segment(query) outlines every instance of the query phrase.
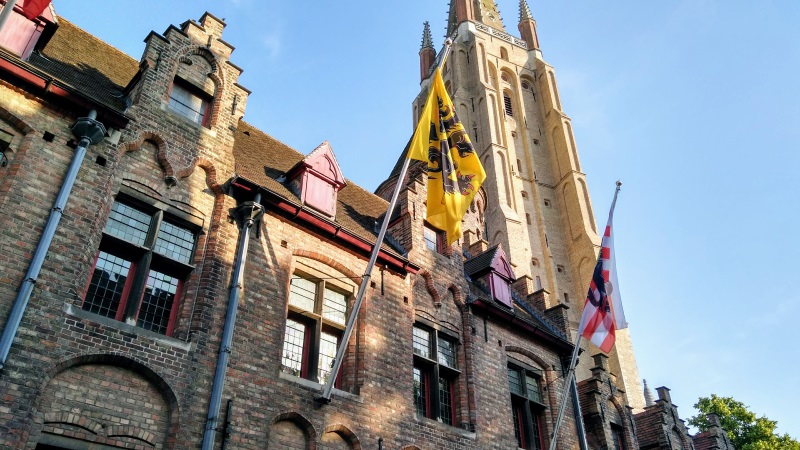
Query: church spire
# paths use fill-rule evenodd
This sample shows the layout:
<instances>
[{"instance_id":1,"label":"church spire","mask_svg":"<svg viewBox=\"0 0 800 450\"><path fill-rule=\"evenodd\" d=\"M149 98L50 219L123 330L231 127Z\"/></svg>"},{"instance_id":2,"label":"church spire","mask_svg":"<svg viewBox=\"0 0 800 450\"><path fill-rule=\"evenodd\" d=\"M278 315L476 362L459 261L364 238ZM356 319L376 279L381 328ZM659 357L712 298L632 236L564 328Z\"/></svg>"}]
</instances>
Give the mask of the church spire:
<instances>
[{"instance_id":1,"label":"church spire","mask_svg":"<svg viewBox=\"0 0 800 450\"><path fill-rule=\"evenodd\" d=\"M452 36L458 25L465 21L475 21L476 17L474 7L473 0L450 0L450 4L447 28L447 36Z\"/></svg>"},{"instance_id":2,"label":"church spire","mask_svg":"<svg viewBox=\"0 0 800 450\"><path fill-rule=\"evenodd\" d=\"M420 80L422 81L428 77L435 61L436 56L436 52L434 48L429 24L426 20L424 24L421 49L419 53L420 61Z\"/></svg>"},{"instance_id":3,"label":"church spire","mask_svg":"<svg viewBox=\"0 0 800 450\"><path fill-rule=\"evenodd\" d=\"M652 406L654 403L653 393L652 392L648 386L646 380L643 380L644 388L644 393L643 391L645 402L645 406Z\"/></svg>"},{"instance_id":4,"label":"church spire","mask_svg":"<svg viewBox=\"0 0 800 450\"><path fill-rule=\"evenodd\" d=\"M526 0L520 0L520 22L521 22L528 19L533 19L529 6L527 4Z\"/></svg>"},{"instance_id":5,"label":"church spire","mask_svg":"<svg viewBox=\"0 0 800 450\"><path fill-rule=\"evenodd\" d=\"M518 26L522 38L527 44L529 50L540 50L536 28L536 23L532 16L531 12L526 0L520 0L520 15L519 13L520 20Z\"/></svg>"},{"instance_id":6,"label":"church spire","mask_svg":"<svg viewBox=\"0 0 800 450\"><path fill-rule=\"evenodd\" d=\"M425 20L424 24L423 35L422 40L421 49L429 48L433 48L433 45L431 32L429 22Z\"/></svg>"}]
</instances>

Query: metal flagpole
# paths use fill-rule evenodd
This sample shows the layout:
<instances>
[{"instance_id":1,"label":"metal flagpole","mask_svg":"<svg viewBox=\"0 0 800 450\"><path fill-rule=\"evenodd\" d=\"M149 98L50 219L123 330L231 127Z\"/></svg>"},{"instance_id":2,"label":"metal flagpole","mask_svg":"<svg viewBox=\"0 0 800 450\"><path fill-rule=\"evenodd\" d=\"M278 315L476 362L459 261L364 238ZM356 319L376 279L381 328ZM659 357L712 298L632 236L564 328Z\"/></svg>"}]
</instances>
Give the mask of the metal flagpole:
<instances>
[{"instance_id":1,"label":"metal flagpole","mask_svg":"<svg viewBox=\"0 0 800 450\"><path fill-rule=\"evenodd\" d=\"M7 0L5 5L2 11L0 11L0 29L1 31L5 24L15 7L17 0Z\"/></svg>"},{"instance_id":2,"label":"metal flagpole","mask_svg":"<svg viewBox=\"0 0 800 450\"><path fill-rule=\"evenodd\" d=\"M575 382L575 376L574 371L576 364L578 354L580 350L580 344L582 336L580 327L579 326L578 334L565 381L564 388L564 395L561 402L556 422L555 422L550 445L549 450L556 450L558 433L570 394L572 388L571 383ZM620 188L622 183L617 180L615 193L611 205L610 214L613 214L614 209ZM585 440L585 434L578 437L584 442ZM576 420L582 420L582 417L576 417ZM573 389L576 396L577 396L577 389Z\"/></svg>"},{"instance_id":3,"label":"metal flagpole","mask_svg":"<svg viewBox=\"0 0 800 450\"><path fill-rule=\"evenodd\" d=\"M400 191L411 160L406 156L402 167L387 211L377 237L377 241L374 247L349 317L327 381L321 397L314 399L321 403L330 403L333 386L340 370L346 348L353 331L356 319L362 304L363 298L368 284L390 221L392 212L396 206ZM434 72L446 60L453 42L449 37L445 42L442 56L435 67ZM412 142L410 139L405 149L406 155Z\"/></svg>"},{"instance_id":4,"label":"metal flagpole","mask_svg":"<svg viewBox=\"0 0 800 450\"><path fill-rule=\"evenodd\" d=\"M563 396L559 408L558 414L551 437L551 440L549 450L555 450L557 445L558 432L565 412L566 406L570 396L570 386L574 379L574 370L577 360L578 354L580 350L581 335L579 334L576 341L564 385Z\"/></svg>"}]
</instances>

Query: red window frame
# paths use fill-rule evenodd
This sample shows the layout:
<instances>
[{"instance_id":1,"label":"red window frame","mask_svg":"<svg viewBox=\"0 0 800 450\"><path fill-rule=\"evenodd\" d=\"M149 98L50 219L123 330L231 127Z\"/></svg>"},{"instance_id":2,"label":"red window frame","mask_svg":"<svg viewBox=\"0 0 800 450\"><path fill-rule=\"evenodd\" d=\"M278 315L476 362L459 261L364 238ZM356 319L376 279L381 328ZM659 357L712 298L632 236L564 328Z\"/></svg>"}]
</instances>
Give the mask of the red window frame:
<instances>
[{"instance_id":1,"label":"red window frame","mask_svg":"<svg viewBox=\"0 0 800 450\"><path fill-rule=\"evenodd\" d=\"M96 253L83 294L82 308L89 311L93 304L88 302L91 285L101 252L130 263L118 305L113 319L122 322L129 318L137 323L146 291L147 279L151 271L155 271L178 280L167 322L163 332L157 331L152 332L169 336L173 334L177 320L185 280L193 269L192 265L161 255L154 256L154 247L159 235L161 223L165 220L164 213L139 201L122 196L113 203L120 204L149 216L146 232L147 241L144 245L128 242L124 238L110 234L104 229L100 247ZM168 217L167 222L189 232L192 237L192 248L188 257L189 261L193 260L196 243L197 231L184 224L177 225L174 217ZM136 302L135 310L130 304L135 298Z\"/></svg>"},{"instance_id":2,"label":"red window frame","mask_svg":"<svg viewBox=\"0 0 800 450\"><path fill-rule=\"evenodd\" d=\"M323 384L319 373L322 356L321 351L323 332L331 335L335 335L337 342L336 346L337 350L342 343L342 338L345 326L322 316L325 299L325 291L329 290L344 295L346 304L345 315L345 321L350 308L351 293L346 293L344 288L336 286L330 288L324 278L317 278L298 271L291 277L313 281L315 286L313 311L308 310L287 301L287 319L303 324L305 328L303 344L300 377ZM333 386L341 390L343 382L343 374L344 370L340 370ZM282 354L282 359L284 358L286 349L286 339L284 334ZM291 283L289 289L291 293Z\"/></svg>"},{"instance_id":3,"label":"red window frame","mask_svg":"<svg viewBox=\"0 0 800 450\"><path fill-rule=\"evenodd\" d=\"M206 128L210 127L211 107L214 98L190 83L180 78L176 77L170 86L169 97L169 104L171 109L183 117ZM199 122L189 117L180 110L171 106L173 91L176 85L180 88L201 101L201 107L202 111L195 111L203 117ZM184 103L176 99L176 102L189 109L194 110Z\"/></svg>"},{"instance_id":4,"label":"red window frame","mask_svg":"<svg viewBox=\"0 0 800 450\"><path fill-rule=\"evenodd\" d=\"M425 418L436 420L451 426L456 426L459 418L457 408L458 386L457 382L460 372L456 367L450 367L442 363L442 358L440 354L439 341L446 340L453 343L456 357L454 365L458 364L457 357L458 339L437 329L432 326L420 323L414 323L414 328L428 333L428 356L412 351L414 363L413 368L419 370L425 381ZM449 421L442 414L441 388L442 380L448 384L450 398L449 405L451 413ZM415 404L416 413L416 398L412 398Z\"/></svg>"}]
</instances>

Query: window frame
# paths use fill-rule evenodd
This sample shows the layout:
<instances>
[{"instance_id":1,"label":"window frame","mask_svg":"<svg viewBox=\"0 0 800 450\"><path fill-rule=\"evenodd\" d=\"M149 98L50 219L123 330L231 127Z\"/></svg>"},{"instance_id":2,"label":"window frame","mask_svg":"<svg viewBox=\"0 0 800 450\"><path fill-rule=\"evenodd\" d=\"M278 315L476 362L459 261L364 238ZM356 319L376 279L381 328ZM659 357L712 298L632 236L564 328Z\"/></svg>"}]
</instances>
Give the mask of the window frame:
<instances>
[{"instance_id":1,"label":"window frame","mask_svg":"<svg viewBox=\"0 0 800 450\"><path fill-rule=\"evenodd\" d=\"M445 254L446 247L446 233L442 230L440 230L426 222L423 223L423 240L427 249L440 254ZM427 233L433 233L435 236L435 242L431 240Z\"/></svg>"},{"instance_id":2,"label":"window frame","mask_svg":"<svg viewBox=\"0 0 800 450\"><path fill-rule=\"evenodd\" d=\"M542 383L543 375L542 371L515 361L509 361L507 367L509 375L509 391L511 400L512 416L514 422L514 429L518 447L529 450L540 450L544 448L545 431L543 427L543 414L547 407L543 404ZM511 388L510 373L515 372L518 378L521 392L517 393ZM536 381L538 401L529 390L528 377Z\"/></svg>"},{"instance_id":3,"label":"window frame","mask_svg":"<svg viewBox=\"0 0 800 450\"><path fill-rule=\"evenodd\" d=\"M414 387L414 393L413 398L415 415L423 412L422 416L432 420L436 420L450 426L457 426L457 407L458 379L461 373L458 367L458 350L460 342L457 336L430 324L418 321L412 326L412 342L413 364L412 376L416 377L415 371L419 371L425 390L425 404L419 405L417 401L417 391L416 381L412 380ZM413 344L415 334L414 330L419 330L428 334L427 355L420 354ZM452 343L452 367L442 360L442 353L439 346L441 341ZM449 396L449 402L443 402L442 395L442 389L445 385ZM449 408L449 419L446 413Z\"/></svg>"},{"instance_id":4,"label":"window frame","mask_svg":"<svg viewBox=\"0 0 800 450\"><path fill-rule=\"evenodd\" d=\"M342 343L342 339L352 305L354 294L354 287L304 267L293 271L287 286L287 304L286 323L281 355L281 370L285 373L322 384L326 383L327 379L322 378L320 371L322 356L323 334L336 336L336 350ZM287 336L286 331L289 325L289 320L302 324L305 328L302 356L299 373L295 369L283 364L286 357ZM304 308L296 304L292 304L292 282L296 279L302 279L310 282L315 286L313 311ZM325 290L337 293L343 296L345 308L343 315L343 321L340 323L325 316ZM334 387L341 390L344 371L340 370L334 383Z\"/></svg>"},{"instance_id":5,"label":"window frame","mask_svg":"<svg viewBox=\"0 0 800 450\"><path fill-rule=\"evenodd\" d=\"M172 336L174 332L185 284L195 267L192 263L195 256L201 226L182 219L175 211L166 211L139 199L120 193L113 201L83 294L81 308L89 312L111 318L161 335ZM98 312L103 307L93 301L97 299L97 290L91 290L100 258L102 253L130 263L116 309L113 316ZM148 293L159 289L148 285L150 276L153 272L175 280L175 291L172 295L171 305L166 319L166 324L159 324L155 322L141 323L143 310ZM108 225L117 204L123 205L149 217L142 243L133 242L108 231ZM169 257L156 248L164 222L186 231L191 235L191 245L185 262Z\"/></svg>"},{"instance_id":6,"label":"window frame","mask_svg":"<svg viewBox=\"0 0 800 450\"><path fill-rule=\"evenodd\" d=\"M192 83L178 76L176 76L170 86L168 101L168 108L178 115L200 126L208 128L210 125L211 109L214 100L213 96L196 86ZM187 94L201 101L201 108L202 112L194 110L192 106L185 103L177 98L172 97L176 86ZM193 111L202 117L199 122L183 112L184 110L173 107L173 101L179 104L186 109Z\"/></svg>"}]
</instances>

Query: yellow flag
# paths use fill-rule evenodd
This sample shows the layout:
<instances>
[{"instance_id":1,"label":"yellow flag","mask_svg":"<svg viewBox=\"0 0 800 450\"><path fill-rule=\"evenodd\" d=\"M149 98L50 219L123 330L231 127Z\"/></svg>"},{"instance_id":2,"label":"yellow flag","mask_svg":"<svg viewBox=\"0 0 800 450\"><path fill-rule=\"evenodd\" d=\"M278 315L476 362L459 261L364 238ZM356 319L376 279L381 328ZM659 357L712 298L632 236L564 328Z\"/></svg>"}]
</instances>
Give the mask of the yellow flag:
<instances>
[{"instance_id":1,"label":"yellow flag","mask_svg":"<svg viewBox=\"0 0 800 450\"><path fill-rule=\"evenodd\" d=\"M485 178L485 172L470 140L456 114L455 109L444 85L440 67L435 72L429 95L412 139L407 158L428 162L427 205L427 221L436 228L446 231L448 246L461 237L461 222L464 215Z\"/></svg>"}]
</instances>

